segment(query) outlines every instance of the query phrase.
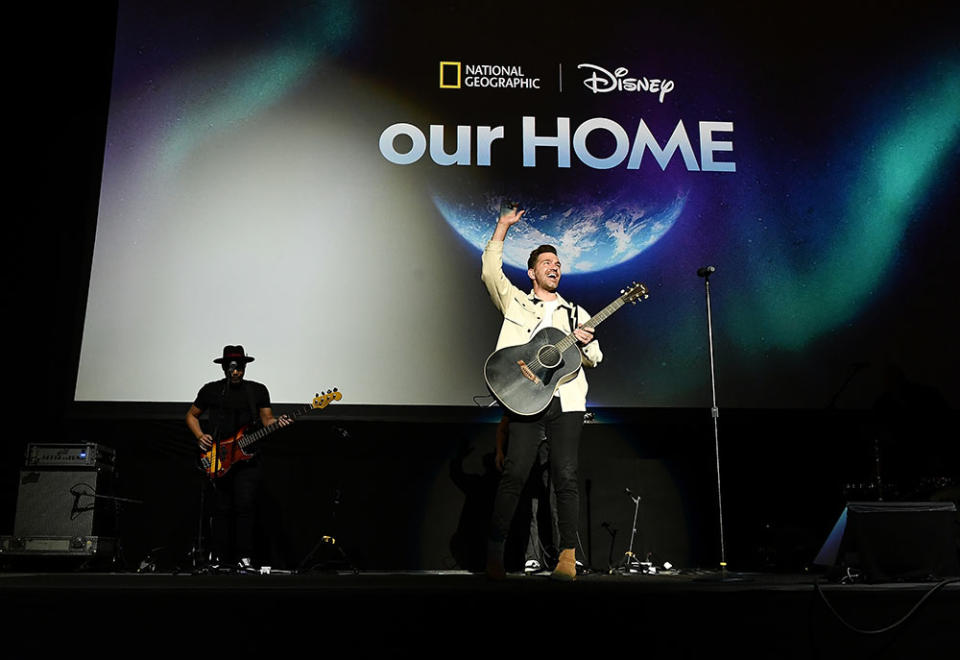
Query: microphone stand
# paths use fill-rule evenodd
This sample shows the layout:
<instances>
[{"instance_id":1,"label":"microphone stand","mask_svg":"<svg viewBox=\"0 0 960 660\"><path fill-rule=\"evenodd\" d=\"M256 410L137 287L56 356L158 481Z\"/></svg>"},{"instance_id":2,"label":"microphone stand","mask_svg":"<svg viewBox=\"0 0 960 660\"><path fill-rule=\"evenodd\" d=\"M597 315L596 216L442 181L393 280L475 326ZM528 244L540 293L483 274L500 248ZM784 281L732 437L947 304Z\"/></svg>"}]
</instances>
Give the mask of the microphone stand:
<instances>
[{"instance_id":1,"label":"microphone stand","mask_svg":"<svg viewBox=\"0 0 960 660\"><path fill-rule=\"evenodd\" d=\"M710 374L712 403L711 407L716 465L720 545L720 581L735 581L743 578L728 576L725 545L721 481L718 432L718 420L719 410L717 404L714 349L709 277L716 271L716 266L705 266L697 270L697 276L704 278L707 321Z\"/></svg>"},{"instance_id":2,"label":"microphone stand","mask_svg":"<svg viewBox=\"0 0 960 660\"><path fill-rule=\"evenodd\" d=\"M127 503L140 504L144 504L144 500L99 494L91 488L92 492L85 492L77 490L75 486L68 490L74 498L74 503L71 512L71 519L82 513L93 509L94 505L81 507L80 502L80 497L89 497L95 500L104 500Z\"/></svg>"},{"instance_id":3,"label":"microphone stand","mask_svg":"<svg viewBox=\"0 0 960 660\"><path fill-rule=\"evenodd\" d=\"M144 504L143 500L112 495L104 495L97 493L96 489L85 483L78 483L71 487L68 492L72 495L74 499L70 514L70 520L74 520L84 513L95 510L97 500L114 502L114 519L110 534L114 540L111 559L111 564L125 566L125 560L122 548L122 539L119 510L122 503L137 504ZM88 505L81 505L81 497L89 497L93 502ZM93 561L92 557L84 566Z\"/></svg>"},{"instance_id":4,"label":"microphone stand","mask_svg":"<svg viewBox=\"0 0 960 660\"><path fill-rule=\"evenodd\" d=\"M207 521L206 493L208 488L216 489L217 485L214 477L205 475L205 479L200 485L199 512L197 534L195 546L191 554L191 572L195 575L217 573L224 558L218 557L212 557L212 549L204 549L204 523L209 522L212 528L213 514L209 515L211 520ZM214 475L221 460L221 436L220 431L223 425L230 382L230 374L226 371L221 398L219 414L211 414L211 421L216 417L212 435L213 439L214 461L211 467ZM211 528L211 537L213 532Z\"/></svg>"},{"instance_id":5,"label":"microphone stand","mask_svg":"<svg viewBox=\"0 0 960 660\"><path fill-rule=\"evenodd\" d=\"M623 558L618 566L610 570L611 574L618 571L626 573L635 573L641 571L641 564L633 551L634 539L637 532L637 522L641 497L638 495L634 495L630 489L626 487L625 492L633 502L635 506L630 543L628 549L625 553Z\"/></svg>"}]
</instances>

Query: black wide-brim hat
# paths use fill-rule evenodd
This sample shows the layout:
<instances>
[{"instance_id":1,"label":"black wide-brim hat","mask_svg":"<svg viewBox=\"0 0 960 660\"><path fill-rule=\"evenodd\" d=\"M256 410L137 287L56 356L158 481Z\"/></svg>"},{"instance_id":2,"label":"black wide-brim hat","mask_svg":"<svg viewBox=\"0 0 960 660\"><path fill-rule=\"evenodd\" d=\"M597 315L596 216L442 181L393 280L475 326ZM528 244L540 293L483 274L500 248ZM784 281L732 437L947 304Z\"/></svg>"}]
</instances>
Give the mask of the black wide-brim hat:
<instances>
[{"instance_id":1,"label":"black wide-brim hat","mask_svg":"<svg viewBox=\"0 0 960 660\"><path fill-rule=\"evenodd\" d=\"M214 363L220 364L227 363L234 361L245 364L254 361L255 358L250 356L245 355L243 346L239 345L228 345L223 347L223 357L214 359Z\"/></svg>"}]
</instances>

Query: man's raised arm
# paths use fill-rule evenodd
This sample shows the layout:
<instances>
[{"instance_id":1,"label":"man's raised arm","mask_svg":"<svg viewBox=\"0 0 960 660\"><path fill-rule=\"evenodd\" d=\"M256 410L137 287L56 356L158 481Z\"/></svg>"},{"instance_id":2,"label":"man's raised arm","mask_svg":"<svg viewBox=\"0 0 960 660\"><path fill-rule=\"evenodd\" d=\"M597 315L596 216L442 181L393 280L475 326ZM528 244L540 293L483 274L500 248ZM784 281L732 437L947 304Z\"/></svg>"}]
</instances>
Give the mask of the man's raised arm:
<instances>
[{"instance_id":1,"label":"man's raised arm","mask_svg":"<svg viewBox=\"0 0 960 660\"><path fill-rule=\"evenodd\" d=\"M502 207L493 235L482 253L482 266L481 277L495 306L502 312L504 312L516 288L511 284L502 271L502 264L503 242L510 227L518 222L525 212L514 203Z\"/></svg>"}]
</instances>

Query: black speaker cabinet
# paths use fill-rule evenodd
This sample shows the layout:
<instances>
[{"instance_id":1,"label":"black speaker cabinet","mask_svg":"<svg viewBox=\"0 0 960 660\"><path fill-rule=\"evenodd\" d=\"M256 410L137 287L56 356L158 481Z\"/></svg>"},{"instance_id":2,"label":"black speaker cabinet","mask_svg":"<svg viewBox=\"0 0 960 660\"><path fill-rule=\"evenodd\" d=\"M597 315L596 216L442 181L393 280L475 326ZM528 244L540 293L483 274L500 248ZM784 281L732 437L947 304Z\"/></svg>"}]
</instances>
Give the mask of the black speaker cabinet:
<instances>
[{"instance_id":1,"label":"black speaker cabinet","mask_svg":"<svg viewBox=\"0 0 960 660\"><path fill-rule=\"evenodd\" d=\"M827 575L838 577L848 569L857 569L867 582L884 582L898 580L928 580L960 575L960 562L958 558L957 506L951 502L849 502L813 563L831 568Z\"/></svg>"},{"instance_id":2,"label":"black speaker cabinet","mask_svg":"<svg viewBox=\"0 0 960 660\"><path fill-rule=\"evenodd\" d=\"M13 535L5 539L3 551L13 554L98 554L112 550L115 527L114 502L106 496L112 496L112 470L95 468L77 470L48 468L21 470Z\"/></svg>"}]
</instances>

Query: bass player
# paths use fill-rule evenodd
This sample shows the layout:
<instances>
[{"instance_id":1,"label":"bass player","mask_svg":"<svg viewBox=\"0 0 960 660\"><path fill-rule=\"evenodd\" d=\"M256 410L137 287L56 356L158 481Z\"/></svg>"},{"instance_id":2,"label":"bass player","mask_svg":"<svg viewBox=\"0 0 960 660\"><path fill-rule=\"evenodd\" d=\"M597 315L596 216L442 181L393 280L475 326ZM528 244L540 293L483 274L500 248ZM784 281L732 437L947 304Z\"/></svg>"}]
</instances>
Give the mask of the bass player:
<instances>
[{"instance_id":1,"label":"bass player","mask_svg":"<svg viewBox=\"0 0 960 660\"><path fill-rule=\"evenodd\" d=\"M216 441L230 438L242 429L257 422L265 427L276 423L283 427L293 422L287 416L273 417L268 389L262 384L244 379L246 365L255 359L245 354L243 345L226 345L221 356L213 361L221 365L225 375L223 379L204 384L186 415L186 423L195 438L202 453L209 452ZM254 544L254 527L258 493L262 476L260 457L256 457L236 463L223 477L209 482L212 493L211 537L214 556L224 565L235 565L242 571L253 570ZM210 413L206 423L209 433L203 430L200 417L205 412Z\"/></svg>"}]
</instances>

